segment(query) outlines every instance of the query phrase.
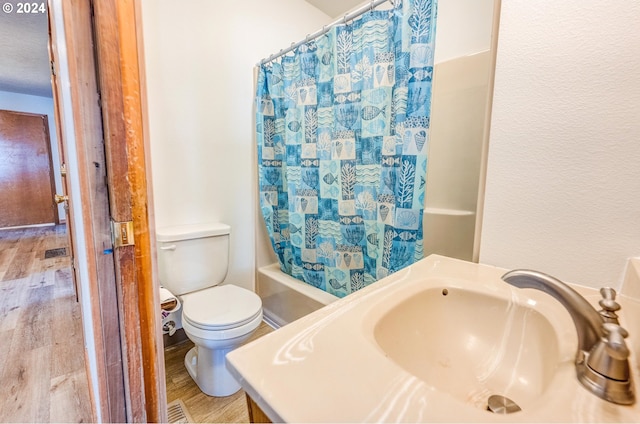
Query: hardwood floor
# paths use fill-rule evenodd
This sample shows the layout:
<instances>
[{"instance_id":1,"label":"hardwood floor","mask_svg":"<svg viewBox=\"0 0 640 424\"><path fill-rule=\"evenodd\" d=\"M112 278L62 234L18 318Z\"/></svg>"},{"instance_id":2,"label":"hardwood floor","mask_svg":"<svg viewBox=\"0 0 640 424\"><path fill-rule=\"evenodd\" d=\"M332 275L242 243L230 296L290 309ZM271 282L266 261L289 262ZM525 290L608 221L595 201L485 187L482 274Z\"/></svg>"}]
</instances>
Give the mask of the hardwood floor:
<instances>
[{"instance_id":1,"label":"hardwood floor","mask_svg":"<svg viewBox=\"0 0 640 424\"><path fill-rule=\"evenodd\" d=\"M181 399L195 422L200 423L248 423L249 419L244 391L241 390L233 395L221 398L211 397L202 393L196 384L189 375L184 365L184 358L187 352L194 344L188 340L184 342L165 349L165 368L167 387L167 402L171 402L177 399ZM247 343L274 330L263 322Z\"/></svg>"},{"instance_id":2,"label":"hardwood floor","mask_svg":"<svg viewBox=\"0 0 640 424\"><path fill-rule=\"evenodd\" d=\"M72 279L69 255L45 259L45 250L65 247L67 242L64 226L24 229L0 230L0 359L0 422L92 422L92 417L84 359L84 350L80 306L77 302Z\"/></svg>"}]
</instances>

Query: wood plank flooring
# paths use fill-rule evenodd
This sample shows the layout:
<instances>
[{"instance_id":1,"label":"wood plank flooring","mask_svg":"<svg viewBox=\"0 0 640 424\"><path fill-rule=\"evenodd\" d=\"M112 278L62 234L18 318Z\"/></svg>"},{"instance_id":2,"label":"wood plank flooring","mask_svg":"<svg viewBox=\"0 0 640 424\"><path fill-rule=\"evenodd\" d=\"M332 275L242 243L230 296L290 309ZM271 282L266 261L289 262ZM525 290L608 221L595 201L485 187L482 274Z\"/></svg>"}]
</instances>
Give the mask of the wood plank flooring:
<instances>
[{"instance_id":1,"label":"wood plank flooring","mask_svg":"<svg viewBox=\"0 0 640 424\"><path fill-rule=\"evenodd\" d=\"M66 246L67 240L64 226L23 229L0 230L0 359L0 422L92 422L92 417L84 359L84 346L80 306L76 301L75 291L71 277L70 258L66 256L44 259L45 251Z\"/></svg>"},{"instance_id":2,"label":"wood plank flooring","mask_svg":"<svg viewBox=\"0 0 640 424\"><path fill-rule=\"evenodd\" d=\"M167 402L171 402L177 399L181 399L185 405L194 421L198 423L249 423L249 418L245 396L245 392L241 390L233 395L219 398L209 396L201 392L196 384L189 375L184 365L184 358L189 349L193 348L193 343L188 340L184 342L165 349L165 368L167 387ZM263 322L247 343L273 331L271 327Z\"/></svg>"}]
</instances>

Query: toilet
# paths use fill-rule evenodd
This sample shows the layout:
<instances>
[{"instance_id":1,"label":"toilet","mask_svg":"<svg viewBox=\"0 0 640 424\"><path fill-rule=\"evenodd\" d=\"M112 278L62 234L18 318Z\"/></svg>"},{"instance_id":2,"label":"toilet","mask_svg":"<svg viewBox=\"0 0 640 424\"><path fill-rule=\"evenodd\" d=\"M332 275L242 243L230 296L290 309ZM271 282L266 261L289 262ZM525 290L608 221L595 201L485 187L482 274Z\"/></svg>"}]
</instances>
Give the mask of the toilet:
<instances>
[{"instance_id":1,"label":"toilet","mask_svg":"<svg viewBox=\"0 0 640 424\"><path fill-rule=\"evenodd\" d=\"M254 292L231 284L219 285L226 277L229 259L229 242L230 226L220 223L185 225L160 228L156 231L158 247L158 261L160 284L179 298L182 304L182 325L186 335L196 345L185 355L185 364L187 371L202 391L208 395L219 397L228 396L238 391L241 387L226 368L226 354L248 339L262 322L262 303L260 297Z\"/></svg>"}]
</instances>

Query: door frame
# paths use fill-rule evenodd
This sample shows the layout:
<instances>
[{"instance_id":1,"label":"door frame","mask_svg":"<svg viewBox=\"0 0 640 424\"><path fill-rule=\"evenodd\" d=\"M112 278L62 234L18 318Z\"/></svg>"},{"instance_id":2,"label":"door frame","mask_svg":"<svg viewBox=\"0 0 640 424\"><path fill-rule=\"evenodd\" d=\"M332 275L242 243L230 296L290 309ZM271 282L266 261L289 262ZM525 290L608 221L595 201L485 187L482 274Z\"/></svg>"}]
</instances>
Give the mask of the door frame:
<instances>
[{"instance_id":1,"label":"door frame","mask_svg":"<svg viewBox=\"0 0 640 424\"><path fill-rule=\"evenodd\" d=\"M96 56L102 100L103 122L108 163L110 191L118 194L110 197L112 220L133 222L135 245L117 250L117 269L120 276L118 286L121 291L122 305L121 325L128 363L126 369L130 403L134 421L138 418L148 421L166 421L166 389L160 308L155 247L155 229L150 180L150 152L146 117L145 88L140 67L143 63L141 33L140 0L92 0L94 11L94 32L96 36Z\"/></svg>"},{"instance_id":2,"label":"door frame","mask_svg":"<svg viewBox=\"0 0 640 424\"><path fill-rule=\"evenodd\" d=\"M159 303L159 292L155 284L157 272L155 256L154 220L150 184L147 177L150 173L147 124L143 113L145 95L143 80L140 76L141 52L138 42L141 33L140 0L48 0L50 8L61 14L65 35L64 46L69 67L68 86L60 89L70 91L71 111L61 107L61 115L73 115L73 137L62 137L66 153L72 144L78 159L67 163L67 174L77 179L75 194L72 186L69 205L75 216L75 252L85 254L84 283L88 287L87 294L82 291L83 319L90 320L89 326L94 336L87 348L88 368L95 421L167 422L163 347ZM114 246L111 233L112 222L127 222L132 223L134 244ZM61 19L52 19L54 34Z\"/></svg>"}]
</instances>

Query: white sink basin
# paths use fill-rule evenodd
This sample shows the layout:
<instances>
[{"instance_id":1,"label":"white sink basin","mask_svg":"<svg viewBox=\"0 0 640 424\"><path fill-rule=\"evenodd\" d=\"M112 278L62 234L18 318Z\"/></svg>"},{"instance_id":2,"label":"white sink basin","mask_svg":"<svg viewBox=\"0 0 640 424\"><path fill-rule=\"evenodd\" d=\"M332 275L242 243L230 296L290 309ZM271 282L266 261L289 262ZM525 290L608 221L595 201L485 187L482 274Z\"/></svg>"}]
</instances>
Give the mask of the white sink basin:
<instances>
[{"instance_id":1,"label":"white sink basin","mask_svg":"<svg viewBox=\"0 0 640 424\"><path fill-rule=\"evenodd\" d=\"M228 354L230 369L245 390L274 422L555 422L635 422L640 415L640 405L620 406L604 401L585 389L578 381L574 362L578 343L577 333L570 315L554 298L539 291L515 288L502 281L503 269L432 255L411 266ZM496 415L486 409L490 395L507 396L522 409L508 415ZM583 290L582 294L597 300L599 296L596 290ZM632 351L633 375L638 380L638 363ZM636 392L640 393L636 379Z\"/></svg>"},{"instance_id":2,"label":"white sink basin","mask_svg":"<svg viewBox=\"0 0 640 424\"><path fill-rule=\"evenodd\" d=\"M461 402L471 404L486 410L488 397L496 394L508 397L522 409L526 409L545 392L562 360L559 353L557 332L548 320L528 304L522 304L509 299L458 288L451 288L444 284L438 284L433 288L426 289L396 304L378 320L373 330L375 340L388 357L407 371L438 390L449 394Z\"/></svg>"}]
</instances>

